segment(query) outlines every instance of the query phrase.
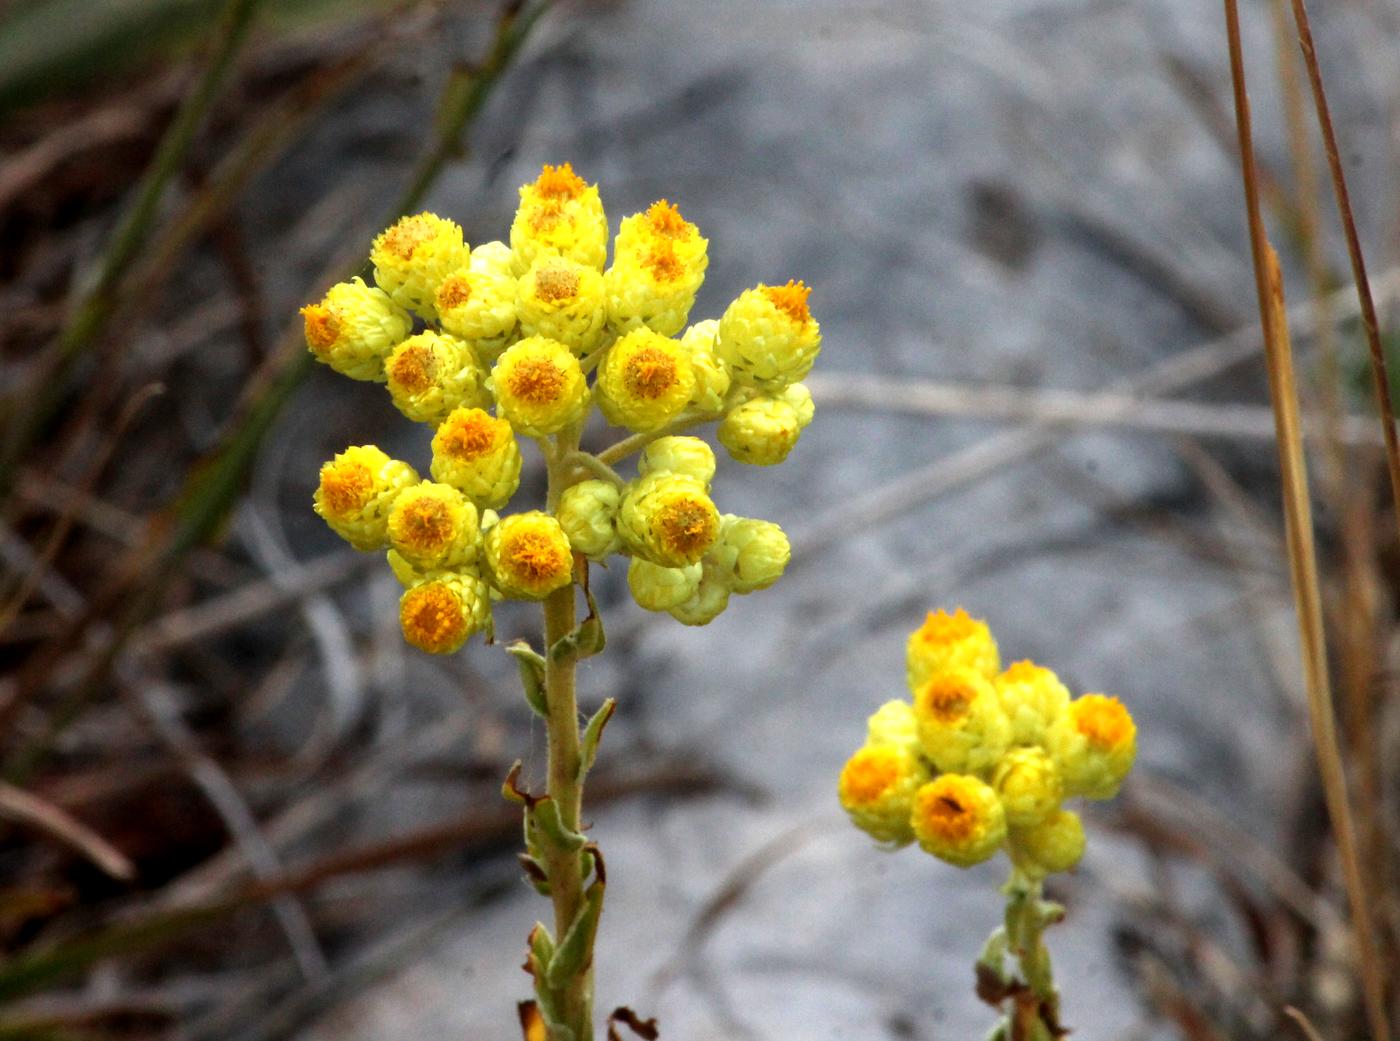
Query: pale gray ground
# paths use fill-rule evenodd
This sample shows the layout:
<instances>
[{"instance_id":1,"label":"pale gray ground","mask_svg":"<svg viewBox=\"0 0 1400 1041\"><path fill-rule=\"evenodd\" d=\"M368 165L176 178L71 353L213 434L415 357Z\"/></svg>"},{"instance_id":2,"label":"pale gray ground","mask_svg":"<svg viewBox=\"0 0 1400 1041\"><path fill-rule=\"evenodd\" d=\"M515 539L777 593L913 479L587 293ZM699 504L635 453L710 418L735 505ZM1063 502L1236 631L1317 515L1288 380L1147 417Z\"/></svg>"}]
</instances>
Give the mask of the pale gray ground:
<instances>
[{"instance_id":1,"label":"pale gray ground","mask_svg":"<svg viewBox=\"0 0 1400 1041\"><path fill-rule=\"evenodd\" d=\"M661 1019L667 1041L975 1038L990 1021L971 993L970 961L998 914L999 865L962 873L912 851L886 856L843 822L833 796L836 773L872 709L901 689L903 637L930 606L962 604L991 621L1009 658L1044 659L1077 688L1120 692L1141 723L1141 767L1187 783L1263 837L1292 764L1266 754L1297 713L1282 564L1266 557L1250 612L1237 568L1193 553L1181 530L1250 540L1206 494L1168 437L1115 431L1076 435L913 507L898 520L861 523L872 491L1011 427L824 408L784 468L757 471L724 460L716 488L722 509L773 517L795 535L800 554L788 578L699 631L647 617L619 596L619 573L602 578L616 645L583 675L587 705L614 691L622 702L603 759L637 744L714 761L767 794L758 802L731 795L634 801L591 814L612 882L598 950L600 1008L626 1002ZM1207 0L782 3L627 3L551 18L492 104L475 135L476 158L443 178L430 205L462 220L472 241L505 234L517 186L543 163L568 160L601 186L613 219L666 195L709 235L712 265L696 316L715 315L737 291L760 280L807 279L826 339L818 371L1095 390L1251 320L1252 293L1234 165L1165 70L1170 57L1195 70L1223 106L1227 81L1218 5ZM513 881L506 893L395 957L396 970L325 1012L304 1040L509 1039L528 980L518 968L526 930L548 905ZM394 414L379 390L319 374L291 411L264 471L299 557L334 548L306 508L316 463L346 443L377 439L423 463L427 438ZM1130 1036L1142 1017L1111 946L1112 893L1141 884L1133 849L1099 832L1086 871L1062 891L1072 911L1053 939L1071 1022L1085 1041ZM385 741L401 740L456 703L463 662L432 666L371 635L370 604L393 604L382 569L337 593L385 697ZM326 136L324 154L343 155L350 212L417 143L402 110L432 92L442 56L427 56L424 84L359 99ZM490 716L472 746L507 758L526 742L538 772L543 736L528 724L500 650L473 647L473 710ZM801 827L802 846L763 875L659 994L655 974L682 956L686 927L740 863L785 833ZM1322 40L1353 72L1337 93L1348 127L1382 118L1363 99L1388 94L1397 67L1349 65L1370 20L1350 7L1328 22ZM461 809L449 788L402 785L341 829L372 836ZM1264 8L1250 4L1248 34L1263 155L1284 169ZM1247 364L1182 396L1263 403L1263 374ZM438 910L511 872L507 858L444 873ZM1266 442L1208 446L1247 480L1271 480ZM289 169L285 212L251 215L269 227L304 205L307 184L326 184L327 170ZM1383 134L1351 149L1358 196L1381 181ZM1146 504L1186 526L1162 531L1113 513L1116 503ZM1262 614L1290 678L1280 699L1256 615ZM801 553L837 517L850 522L834 545ZM524 614L507 617L506 634L524 631Z\"/></svg>"}]
</instances>

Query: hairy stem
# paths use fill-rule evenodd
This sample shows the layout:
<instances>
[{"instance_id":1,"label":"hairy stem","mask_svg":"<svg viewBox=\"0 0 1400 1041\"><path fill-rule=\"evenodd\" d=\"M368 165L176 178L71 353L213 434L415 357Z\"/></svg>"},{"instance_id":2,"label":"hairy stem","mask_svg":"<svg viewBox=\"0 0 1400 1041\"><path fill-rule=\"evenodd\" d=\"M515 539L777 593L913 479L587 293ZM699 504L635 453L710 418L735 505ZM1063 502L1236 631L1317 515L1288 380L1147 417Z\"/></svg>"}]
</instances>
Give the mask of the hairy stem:
<instances>
[{"instance_id":1,"label":"hairy stem","mask_svg":"<svg viewBox=\"0 0 1400 1041\"><path fill-rule=\"evenodd\" d=\"M575 627L575 588L572 583L547 597L543 606L546 667L545 684L547 704L548 792L558 807L563 828L575 833L580 829L582 790L580 779L580 735L576 693L577 653L556 656L551 649ZM554 910L555 936L563 939L583 908L583 864L581 851L550 847L543 866L549 881ZM559 1002L563 1023L573 1031L575 1041L592 1041L592 973L590 952L581 970L564 984ZM555 451L548 456L548 509L553 513L569 477L566 461L577 440L561 434Z\"/></svg>"}]
</instances>

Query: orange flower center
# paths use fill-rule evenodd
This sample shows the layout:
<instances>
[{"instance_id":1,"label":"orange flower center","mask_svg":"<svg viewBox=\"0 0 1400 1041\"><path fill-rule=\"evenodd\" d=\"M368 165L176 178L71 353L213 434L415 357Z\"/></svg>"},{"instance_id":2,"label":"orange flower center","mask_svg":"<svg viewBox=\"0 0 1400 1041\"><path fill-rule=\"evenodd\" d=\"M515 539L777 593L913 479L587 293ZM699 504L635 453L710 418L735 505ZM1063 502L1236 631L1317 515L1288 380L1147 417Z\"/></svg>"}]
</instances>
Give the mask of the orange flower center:
<instances>
[{"instance_id":1,"label":"orange flower center","mask_svg":"<svg viewBox=\"0 0 1400 1041\"><path fill-rule=\"evenodd\" d=\"M1029 660L1023 660L1011 664L1006 668L1003 677L1006 681L1014 683L1028 683L1040 680L1049 670Z\"/></svg>"},{"instance_id":2,"label":"orange flower center","mask_svg":"<svg viewBox=\"0 0 1400 1041\"><path fill-rule=\"evenodd\" d=\"M535 283L535 294L541 301L552 302L573 299L578 295L580 277L578 272L562 266L542 268L536 272Z\"/></svg>"},{"instance_id":3,"label":"orange flower center","mask_svg":"<svg viewBox=\"0 0 1400 1041\"><path fill-rule=\"evenodd\" d=\"M930 788L922 792L916 809L919 813L925 830L938 836L946 842L955 842L965 839L973 833L978 823L978 817L972 801L966 798L956 783L944 783L940 780L933 783Z\"/></svg>"},{"instance_id":4,"label":"orange flower center","mask_svg":"<svg viewBox=\"0 0 1400 1041\"><path fill-rule=\"evenodd\" d=\"M843 770L840 781L842 792L847 801L856 804L867 804L876 801L896 783L901 772L896 757L875 749L863 749L850 759Z\"/></svg>"},{"instance_id":5,"label":"orange flower center","mask_svg":"<svg viewBox=\"0 0 1400 1041\"><path fill-rule=\"evenodd\" d=\"M680 213L677 207L663 198L652 204L646 213L647 222L651 229L658 234L673 238L685 237L689 230L689 226Z\"/></svg>"},{"instance_id":6,"label":"orange flower center","mask_svg":"<svg viewBox=\"0 0 1400 1041\"><path fill-rule=\"evenodd\" d=\"M671 354L657 347L647 346L635 351L626 361L623 380L629 392L636 396L651 399L659 398L676 385L678 381L677 361Z\"/></svg>"},{"instance_id":7,"label":"orange flower center","mask_svg":"<svg viewBox=\"0 0 1400 1041\"><path fill-rule=\"evenodd\" d=\"M669 283L679 281L683 276L685 271L684 266L678 257L673 244L669 240L660 239L643 259L643 265L658 283Z\"/></svg>"},{"instance_id":8,"label":"orange flower center","mask_svg":"<svg viewBox=\"0 0 1400 1041\"><path fill-rule=\"evenodd\" d=\"M1076 703L1074 720L1076 728L1096 747L1105 750L1116 748L1132 738L1134 727L1131 716L1118 698L1092 694L1085 696Z\"/></svg>"},{"instance_id":9,"label":"orange flower center","mask_svg":"<svg viewBox=\"0 0 1400 1041\"><path fill-rule=\"evenodd\" d=\"M495 419L481 409L472 409L465 415L448 421L441 429L436 439L436 447L449 457L461 460L473 460L488 454L495 449L501 428L501 421Z\"/></svg>"},{"instance_id":10,"label":"orange flower center","mask_svg":"<svg viewBox=\"0 0 1400 1041\"><path fill-rule=\"evenodd\" d=\"M541 172L534 185L535 193L544 198L569 199L576 198L586 190L586 183L574 171L570 163L566 162L558 166L544 165Z\"/></svg>"},{"instance_id":11,"label":"orange flower center","mask_svg":"<svg viewBox=\"0 0 1400 1041\"><path fill-rule=\"evenodd\" d=\"M502 548L502 560L518 578L529 584L543 583L556 578L571 566L570 555L559 541L544 532L527 530L508 536Z\"/></svg>"},{"instance_id":12,"label":"orange flower center","mask_svg":"<svg viewBox=\"0 0 1400 1041\"><path fill-rule=\"evenodd\" d=\"M434 237L435 230L431 222L422 217L408 217L402 219L385 233L382 243L384 250L404 261L411 259L418 245Z\"/></svg>"},{"instance_id":13,"label":"orange flower center","mask_svg":"<svg viewBox=\"0 0 1400 1041\"><path fill-rule=\"evenodd\" d=\"M322 469L320 477L320 488L323 502L334 515L342 517L353 515L361 510L371 497L373 486L373 476L367 467L360 463L352 462L344 462L337 464L329 464Z\"/></svg>"},{"instance_id":14,"label":"orange flower center","mask_svg":"<svg viewBox=\"0 0 1400 1041\"><path fill-rule=\"evenodd\" d=\"M445 651L460 642L468 623L459 597L442 582L432 582L409 591L401 605L401 623L405 637L411 644L431 653Z\"/></svg>"},{"instance_id":15,"label":"orange flower center","mask_svg":"<svg viewBox=\"0 0 1400 1041\"><path fill-rule=\"evenodd\" d=\"M964 609L960 608L951 616L945 611L929 612L925 621L918 631L918 637L923 643L946 645L955 643L975 636L978 630L978 623L968 615Z\"/></svg>"},{"instance_id":16,"label":"orange flower center","mask_svg":"<svg viewBox=\"0 0 1400 1041\"><path fill-rule=\"evenodd\" d=\"M567 380L565 374L557 364L546 358L527 358L516 363L510 370L507 381L511 395L530 404L543 405L557 402L563 394Z\"/></svg>"},{"instance_id":17,"label":"orange flower center","mask_svg":"<svg viewBox=\"0 0 1400 1041\"><path fill-rule=\"evenodd\" d=\"M920 691L918 697L921 708L942 723L954 723L965 716L976 697L977 690L955 674L934 674Z\"/></svg>"},{"instance_id":18,"label":"orange flower center","mask_svg":"<svg viewBox=\"0 0 1400 1041\"><path fill-rule=\"evenodd\" d=\"M408 392L416 394L426 391L435 383L438 373L438 358L432 347L424 343L414 343L397 352L390 361L388 374L390 380Z\"/></svg>"},{"instance_id":19,"label":"orange flower center","mask_svg":"<svg viewBox=\"0 0 1400 1041\"><path fill-rule=\"evenodd\" d=\"M660 508L656 516L655 524L663 543L671 552L689 559L696 559L713 544L717 534L717 520L714 510L706 502L684 497L671 500Z\"/></svg>"},{"instance_id":20,"label":"orange flower center","mask_svg":"<svg viewBox=\"0 0 1400 1041\"><path fill-rule=\"evenodd\" d=\"M764 286L761 291L775 307L786 314L796 323L806 323L811 317L807 302L811 289L799 281L795 282L790 280L785 286Z\"/></svg>"},{"instance_id":21,"label":"orange flower center","mask_svg":"<svg viewBox=\"0 0 1400 1041\"><path fill-rule=\"evenodd\" d=\"M397 519L396 534L411 546L426 551L439 549L447 545L457 533L452 512L443 500L430 496L418 496L406 505Z\"/></svg>"},{"instance_id":22,"label":"orange flower center","mask_svg":"<svg viewBox=\"0 0 1400 1041\"><path fill-rule=\"evenodd\" d=\"M300 311L304 318L305 335L309 345L319 353L323 353L333 346L339 337L343 323L331 308L318 304L304 307Z\"/></svg>"},{"instance_id":23,"label":"orange flower center","mask_svg":"<svg viewBox=\"0 0 1400 1041\"><path fill-rule=\"evenodd\" d=\"M461 306L470 300L472 293L470 282L466 277L459 275L454 275L446 278L437 291L436 302L439 310L451 310Z\"/></svg>"}]
</instances>

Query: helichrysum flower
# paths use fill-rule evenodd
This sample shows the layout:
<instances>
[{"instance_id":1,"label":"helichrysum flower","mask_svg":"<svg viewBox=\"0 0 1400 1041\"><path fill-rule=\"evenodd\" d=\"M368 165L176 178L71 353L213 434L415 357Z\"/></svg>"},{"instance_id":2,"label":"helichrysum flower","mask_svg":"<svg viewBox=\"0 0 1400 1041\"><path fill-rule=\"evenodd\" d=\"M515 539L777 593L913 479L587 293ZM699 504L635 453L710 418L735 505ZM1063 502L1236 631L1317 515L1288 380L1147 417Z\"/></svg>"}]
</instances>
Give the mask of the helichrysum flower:
<instances>
[{"instance_id":1,"label":"helichrysum flower","mask_svg":"<svg viewBox=\"0 0 1400 1041\"><path fill-rule=\"evenodd\" d=\"M1061 780L1054 762L1040 747L1023 747L1009 750L996 765L992 778L992 785L1001 799L1009 825L1016 827L1026 827L1039 823L1058 809L1064 794Z\"/></svg>"},{"instance_id":2,"label":"helichrysum flower","mask_svg":"<svg viewBox=\"0 0 1400 1041\"><path fill-rule=\"evenodd\" d=\"M569 162L556 167L545 165L536 182L520 187L520 204L511 227L510 238L516 275L524 274L539 256L558 255L602 271L607 251L608 227L597 185L587 185L573 170Z\"/></svg>"},{"instance_id":3,"label":"helichrysum flower","mask_svg":"<svg viewBox=\"0 0 1400 1041\"><path fill-rule=\"evenodd\" d=\"M376 283L400 305L411 309L428 319L436 318L435 294L441 280L470 263L470 250L464 241L461 228L453 221L426 212L402 218L375 239L370 252Z\"/></svg>"},{"instance_id":4,"label":"helichrysum flower","mask_svg":"<svg viewBox=\"0 0 1400 1041\"><path fill-rule=\"evenodd\" d=\"M522 335L527 336L543 336L564 344L578 356L589 352L600 342L607 316L607 305L602 275L593 267L562 257L546 256L538 259L518 282L517 309Z\"/></svg>"},{"instance_id":5,"label":"helichrysum flower","mask_svg":"<svg viewBox=\"0 0 1400 1041\"><path fill-rule=\"evenodd\" d=\"M629 588L636 602L644 609L658 612L671 610L684 604L699 590L702 574L702 565L697 563L683 567L662 567L635 557L630 563L628 571Z\"/></svg>"},{"instance_id":6,"label":"helichrysum flower","mask_svg":"<svg viewBox=\"0 0 1400 1041\"><path fill-rule=\"evenodd\" d=\"M489 590L485 581L474 570L465 569L437 572L405 590L400 599L400 623L406 642L431 654L452 654L474 633L488 628L491 620Z\"/></svg>"},{"instance_id":7,"label":"helichrysum flower","mask_svg":"<svg viewBox=\"0 0 1400 1041\"><path fill-rule=\"evenodd\" d=\"M703 484L693 478L667 473L654 473L631 483L623 496L618 517L618 531L627 549L634 555L664 567L681 567L698 562L716 541L720 531L720 517Z\"/></svg>"},{"instance_id":8,"label":"helichrysum flower","mask_svg":"<svg viewBox=\"0 0 1400 1041\"><path fill-rule=\"evenodd\" d=\"M384 358L393 347L408 335L412 326L411 317L380 289L366 285L359 277L332 286L320 303L307 306L301 309L307 346L316 358L336 371L353 379L369 381L384 381Z\"/></svg>"},{"instance_id":9,"label":"helichrysum flower","mask_svg":"<svg viewBox=\"0 0 1400 1041\"><path fill-rule=\"evenodd\" d=\"M906 644L907 678L911 691L917 690L932 673L957 666L972 668L991 680L1000 670L1000 661L996 643L986 623L970 617L962 608L951 615L944 611L929 612L923 625L911 634Z\"/></svg>"},{"instance_id":10,"label":"helichrysum flower","mask_svg":"<svg viewBox=\"0 0 1400 1041\"><path fill-rule=\"evenodd\" d=\"M468 341L481 353L494 358L517 328L516 280L509 272L509 259L507 255L505 272L499 271L485 261L479 266L476 259L480 246L473 251L471 264L447 275L437 286L434 302L440 324L445 331Z\"/></svg>"},{"instance_id":11,"label":"helichrysum flower","mask_svg":"<svg viewBox=\"0 0 1400 1041\"><path fill-rule=\"evenodd\" d=\"M795 383L783 389L776 395L777 399L782 401L792 408L797 419L799 430L805 429L813 420L815 412L815 404L809 388L804 383Z\"/></svg>"},{"instance_id":12,"label":"helichrysum flower","mask_svg":"<svg viewBox=\"0 0 1400 1041\"><path fill-rule=\"evenodd\" d=\"M391 458L376 446L351 446L322 466L318 488L314 496L314 509L334 531L357 549L365 551L383 548L387 543L388 516L396 498L403 489L418 483L419 476L409 464Z\"/></svg>"},{"instance_id":13,"label":"helichrysum flower","mask_svg":"<svg viewBox=\"0 0 1400 1041\"><path fill-rule=\"evenodd\" d=\"M540 600L572 582L573 558L568 538L555 518L538 510L503 517L484 534L484 556L495 585L507 597L530 600Z\"/></svg>"},{"instance_id":14,"label":"helichrysum flower","mask_svg":"<svg viewBox=\"0 0 1400 1041\"><path fill-rule=\"evenodd\" d=\"M610 325L622 333L644 326L669 337L682 331L707 267L707 243L694 224L686 221L674 206L661 199L644 213L624 218L615 244L613 265L605 274Z\"/></svg>"},{"instance_id":15,"label":"helichrysum flower","mask_svg":"<svg viewBox=\"0 0 1400 1041\"><path fill-rule=\"evenodd\" d=\"M1112 798L1134 763L1136 752L1136 727L1128 711L1118 698L1099 694L1086 694L1072 701L1046 733L1046 747L1059 766L1067 793L1094 799Z\"/></svg>"},{"instance_id":16,"label":"helichrysum flower","mask_svg":"<svg viewBox=\"0 0 1400 1041\"><path fill-rule=\"evenodd\" d=\"M486 375L469 343L453 336L426 331L409 338L394 348L385 363L388 390L395 405L409 420L437 424L456 408L489 405L489 397L484 388Z\"/></svg>"},{"instance_id":17,"label":"helichrysum flower","mask_svg":"<svg viewBox=\"0 0 1400 1041\"><path fill-rule=\"evenodd\" d=\"M1009 851L1013 861L1020 870L1033 878L1071 870L1081 859L1087 843L1081 819L1076 813L1061 809L1035 825L1027 828L1012 828L1010 834Z\"/></svg>"},{"instance_id":18,"label":"helichrysum flower","mask_svg":"<svg viewBox=\"0 0 1400 1041\"><path fill-rule=\"evenodd\" d=\"M786 401L775 398L759 397L735 406L720 423L717 429L717 438L736 461L753 465L770 466L782 463L798 442L801 426L796 411Z\"/></svg>"},{"instance_id":19,"label":"helichrysum flower","mask_svg":"<svg viewBox=\"0 0 1400 1041\"><path fill-rule=\"evenodd\" d=\"M695 387L690 404L700 412L715 413L722 411L732 382L728 368L717 355L716 351L719 323L717 319L708 319L690 326L681 337L681 344L688 354L696 380Z\"/></svg>"},{"instance_id":20,"label":"helichrysum flower","mask_svg":"<svg viewBox=\"0 0 1400 1041\"><path fill-rule=\"evenodd\" d=\"M480 408L458 408L449 414L438 427L433 438L431 473L434 479L455 487L480 508L498 509L507 503L518 487L522 463L521 454L509 420L494 417Z\"/></svg>"},{"instance_id":21,"label":"helichrysum flower","mask_svg":"<svg viewBox=\"0 0 1400 1041\"><path fill-rule=\"evenodd\" d=\"M610 423L640 432L658 430L682 412L690 400L695 386L695 376L686 352L679 342L644 327L628 332L609 347L600 365L596 385L600 410Z\"/></svg>"},{"instance_id":22,"label":"helichrysum flower","mask_svg":"<svg viewBox=\"0 0 1400 1041\"><path fill-rule=\"evenodd\" d=\"M877 840L905 845L914 840L914 826L911 822L916 792L928 783L929 770L907 747L894 744L870 744L859 749L847 762L841 772L838 785L838 796L841 804L855 825Z\"/></svg>"},{"instance_id":23,"label":"helichrysum flower","mask_svg":"<svg viewBox=\"0 0 1400 1041\"><path fill-rule=\"evenodd\" d=\"M718 539L710 557L734 593L745 594L770 587L782 575L792 555L788 537L779 525L765 520L724 515Z\"/></svg>"},{"instance_id":24,"label":"helichrysum flower","mask_svg":"<svg viewBox=\"0 0 1400 1041\"><path fill-rule=\"evenodd\" d=\"M1013 743L1025 745L1037 744L1043 741L1046 730L1062 713L1070 701L1070 693L1053 671L1027 660L1014 663L996 677L995 684L1004 710L1013 725Z\"/></svg>"},{"instance_id":25,"label":"helichrysum flower","mask_svg":"<svg viewBox=\"0 0 1400 1041\"><path fill-rule=\"evenodd\" d=\"M743 293L731 304L720 320L717 351L737 382L764 390L777 391L806 377L820 351L821 337L818 324L811 314L807 302L810 289L800 282L790 282L783 286L761 285Z\"/></svg>"},{"instance_id":26,"label":"helichrysum flower","mask_svg":"<svg viewBox=\"0 0 1400 1041\"><path fill-rule=\"evenodd\" d=\"M716 462L713 450L702 439L688 436L668 436L655 440L645 447L638 462L639 475L645 476L655 473L670 473L694 478L699 481L708 489L716 471Z\"/></svg>"},{"instance_id":27,"label":"helichrysum flower","mask_svg":"<svg viewBox=\"0 0 1400 1041\"><path fill-rule=\"evenodd\" d=\"M922 745L926 754L942 771L978 773L991 769L1010 746L1011 728L991 684L980 672L967 668L954 668L932 674L914 694L914 707Z\"/></svg>"},{"instance_id":28,"label":"helichrysum flower","mask_svg":"<svg viewBox=\"0 0 1400 1041\"><path fill-rule=\"evenodd\" d=\"M492 371L492 381L499 411L519 432L531 437L540 437L557 432L582 418L589 401L589 389L577 358L561 343L542 337L531 337L521 340L505 350L498 359Z\"/></svg>"},{"instance_id":29,"label":"helichrysum flower","mask_svg":"<svg viewBox=\"0 0 1400 1041\"><path fill-rule=\"evenodd\" d=\"M668 613L679 622L691 626L707 625L727 608L730 597L730 589L721 576L719 576L708 562L701 562L701 579L694 593L684 602L670 609Z\"/></svg>"},{"instance_id":30,"label":"helichrysum flower","mask_svg":"<svg viewBox=\"0 0 1400 1041\"><path fill-rule=\"evenodd\" d=\"M872 745L891 744L906 747L914 754L923 754L919 740L917 720L912 706L907 700L895 699L886 702L868 718L866 743Z\"/></svg>"},{"instance_id":31,"label":"helichrysum flower","mask_svg":"<svg viewBox=\"0 0 1400 1041\"><path fill-rule=\"evenodd\" d=\"M398 556L417 570L456 569L475 563L480 540L479 519L476 507L451 485L424 481L401 492L396 499L389 515L387 529L389 543Z\"/></svg>"},{"instance_id":32,"label":"helichrysum flower","mask_svg":"<svg viewBox=\"0 0 1400 1041\"><path fill-rule=\"evenodd\" d=\"M570 486L562 492L556 512L556 516L573 549L595 560L601 560L621 549L621 540L617 531L617 519L621 501L621 491L611 482L600 480L586 480Z\"/></svg>"},{"instance_id":33,"label":"helichrysum flower","mask_svg":"<svg viewBox=\"0 0 1400 1041\"><path fill-rule=\"evenodd\" d=\"M1006 836L1007 826L1002 804L990 786L975 777L946 772L920 787L914 795L911 816L912 831L923 849L945 861L960 867L969 867L989 859L996 853Z\"/></svg>"}]
</instances>

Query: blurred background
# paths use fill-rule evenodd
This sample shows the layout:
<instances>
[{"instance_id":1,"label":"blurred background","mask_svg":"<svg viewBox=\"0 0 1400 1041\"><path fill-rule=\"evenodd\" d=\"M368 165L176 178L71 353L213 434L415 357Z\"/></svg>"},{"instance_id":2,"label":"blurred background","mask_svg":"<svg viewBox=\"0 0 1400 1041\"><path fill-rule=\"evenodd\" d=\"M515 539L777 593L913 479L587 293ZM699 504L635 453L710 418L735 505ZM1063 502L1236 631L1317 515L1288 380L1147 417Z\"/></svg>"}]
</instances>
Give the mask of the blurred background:
<instances>
[{"instance_id":1,"label":"blurred background","mask_svg":"<svg viewBox=\"0 0 1400 1041\"><path fill-rule=\"evenodd\" d=\"M636 608L617 569L594 574L611 640L581 673L583 708L619 698L586 808L612 882L599 942L599 1004L658 1016L666 1041L971 1038L992 1020L973 994L971 963L999 913L997 866L962 873L914 852L881 854L840 815L834 780L872 710L902 690L904 638L932 607L961 605L992 623L1007 661L1034 657L1074 688L1120 694L1139 720L1141 765L1117 802L1095 806L1087 862L1054 889L1070 914L1050 938L1075 1037L1204 1041L1293 1036L1283 1005L1303 1007L1329 1039L1361 1036L1341 888L1309 742L1278 501L1279 485L1237 168L1221 10L1208 0L629 2L512 4L320 0L11 0L0 5L0 819L0 1038L344 1041L513 1038L526 932L547 906L519 877L519 815L498 793L513 758L538 777L545 741L498 646L433 660L402 644L389 569L344 547L309 509L320 463L347 445L371 442L422 466L428 441L377 388L310 366L296 309L363 264L370 238L400 212L428 208L461 222L471 243L506 237L519 185L564 160L600 186L612 222L665 196L710 238L710 269L694 317L711 317L753 283L806 279L826 348L812 379L819 414L786 465L765 471L722 460L715 493L721 509L780 521L795 543L788 577L697 631ZM1388 971L1396 971L1394 638L1397 548L1354 299L1294 47L1280 46L1279 5L1249 0L1243 12L1266 206L1287 275L1306 407L1336 419L1311 456L1338 695ZM1399 288L1400 16L1381 0L1336 0L1313 15L1385 329ZM499 636L533 636L535 613L504 608Z\"/></svg>"}]
</instances>

